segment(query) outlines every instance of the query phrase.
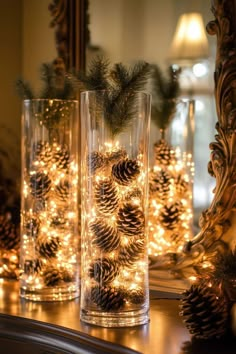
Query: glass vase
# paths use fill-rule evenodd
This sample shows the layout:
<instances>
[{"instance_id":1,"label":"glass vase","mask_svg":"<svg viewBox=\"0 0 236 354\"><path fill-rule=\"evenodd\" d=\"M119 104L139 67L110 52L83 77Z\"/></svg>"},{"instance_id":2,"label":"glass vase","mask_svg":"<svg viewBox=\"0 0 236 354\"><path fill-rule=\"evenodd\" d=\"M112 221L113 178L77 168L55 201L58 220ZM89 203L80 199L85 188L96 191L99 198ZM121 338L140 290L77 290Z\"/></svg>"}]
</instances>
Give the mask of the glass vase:
<instances>
[{"instance_id":1,"label":"glass vase","mask_svg":"<svg viewBox=\"0 0 236 354\"><path fill-rule=\"evenodd\" d=\"M184 246L193 236L193 180L194 172L193 149L194 119L194 101L190 100L175 100L172 105L173 109L169 125L166 129L158 129L154 127L152 139L154 142L151 167L149 175L149 249L150 269L168 269L175 260L177 254L182 252Z\"/></svg>"},{"instance_id":2,"label":"glass vase","mask_svg":"<svg viewBox=\"0 0 236 354\"><path fill-rule=\"evenodd\" d=\"M82 93L81 98L82 140L82 181L81 192L82 206L81 237L82 241L81 252L81 320L85 322L106 327L134 326L146 323L149 319L149 298L147 236L147 212L148 162L148 152L150 109L150 95L143 93L131 93L132 104L128 103L131 96L125 97L123 103L119 105L124 116L127 112L125 105L127 104L132 112L128 125L121 129L118 122L121 117L117 107L113 106L113 110L109 109L106 102L108 93L91 91Z\"/></svg>"},{"instance_id":3,"label":"glass vase","mask_svg":"<svg viewBox=\"0 0 236 354\"><path fill-rule=\"evenodd\" d=\"M23 101L22 138L22 189L21 212L21 238L20 261L21 270L20 285L20 296L29 300L38 301L60 301L74 298L79 295L78 272L78 251L79 247L78 226L78 163L77 159L78 147L78 102L68 100L34 99Z\"/></svg>"}]
</instances>

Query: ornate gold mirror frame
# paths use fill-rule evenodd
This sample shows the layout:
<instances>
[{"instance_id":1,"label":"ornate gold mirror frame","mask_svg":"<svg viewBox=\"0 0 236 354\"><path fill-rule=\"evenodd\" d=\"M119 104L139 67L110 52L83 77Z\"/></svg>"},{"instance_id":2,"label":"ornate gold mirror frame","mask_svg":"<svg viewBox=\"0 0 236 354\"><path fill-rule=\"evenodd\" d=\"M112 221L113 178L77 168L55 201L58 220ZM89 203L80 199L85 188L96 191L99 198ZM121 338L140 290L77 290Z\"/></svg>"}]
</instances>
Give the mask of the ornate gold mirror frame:
<instances>
[{"instance_id":1,"label":"ornate gold mirror frame","mask_svg":"<svg viewBox=\"0 0 236 354\"><path fill-rule=\"evenodd\" d=\"M191 241L187 243L184 251L173 263L168 266L172 273L179 277L188 278L192 275L202 272L213 263L216 256L234 248L236 240L236 219L235 215L236 209L236 0L212 0L211 9L215 19L207 24L207 30L208 34L217 36L217 49L214 78L215 82L215 97L218 119L216 126L215 142L210 143L211 157L208 167L209 173L215 177L216 183L213 201L207 210L203 211L199 221L201 230ZM52 24L55 28L56 40L58 55L64 58L67 67L76 69L85 68L85 46L88 29L88 15L87 10L88 0L54 0L50 6L50 10L53 17Z\"/></svg>"}]
</instances>

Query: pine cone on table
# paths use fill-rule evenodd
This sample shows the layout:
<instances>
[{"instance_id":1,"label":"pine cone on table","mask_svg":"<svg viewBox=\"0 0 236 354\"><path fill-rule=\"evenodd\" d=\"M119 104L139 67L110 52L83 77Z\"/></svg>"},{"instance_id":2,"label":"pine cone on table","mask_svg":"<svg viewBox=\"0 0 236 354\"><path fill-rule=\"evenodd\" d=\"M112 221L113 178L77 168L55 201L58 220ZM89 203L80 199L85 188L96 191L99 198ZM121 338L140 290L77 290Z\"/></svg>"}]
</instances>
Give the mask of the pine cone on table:
<instances>
[{"instance_id":1,"label":"pine cone on table","mask_svg":"<svg viewBox=\"0 0 236 354\"><path fill-rule=\"evenodd\" d=\"M112 226L107 224L103 219L97 218L94 221L89 224L90 230L93 232L94 236L92 242L94 244L99 247L99 248L105 252L110 252L118 248L118 247L120 243L120 237L118 233L118 230Z\"/></svg>"},{"instance_id":2,"label":"pine cone on table","mask_svg":"<svg viewBox=\"0 0 236 354\"><path fill-rule=\"evenodd\" d=\"M126 245L120 248L120 251L118 257L118 262L123 266L131 266L137 261L140 259L140 253L141 255L144 251L144 238L140 238L130 242Z\"/></svg>"},{"instance_id":3,"label":"pine cone on table","mask_svg":"<svg viewBox=\"0 0 236 354\"><path fill-rule=\"evenodd\" d=\"M119 161L118 163L113 165L112 168L112 176L114 180L115 181L120 185L126 186L130 184L131 182L135 180L140 173L140 169L139 165L136 160L132 160L127 158L127 159Z\"/></svg>"},{"instance_id":4,"label":"pine cone on table","mask_svg":"<svg viewBox=\"0 0 236 354\"><path fill-rule=\"evenodd\" d=\"M101 286L96 286L92 288L91 293L91 298L93 302L103 310L106 311L115 311L120 309L124 307L125 301L124 292L118 288Z\"/></svg>"},{"instance_id":5,"label":"pine cone on table","mask_svg":"<svg viewBox=\"0 0 236 354\"><path fill-rule=\"evenodd\" d=\"M144 231L144 215L141 209L136 205L126 202L118 211L117 226L119 231L128 236L135 236L142 235Z\"/></svg>"},{"instance_id":6,"label":"pine cone on table","mask_svg":"<svg viewBox=\"0 0 236 354\"><path fill-rule=\"evenodd\" d=\"M10 213L7 213L3 215L0 215L0 248L7 250L18 249L19 249L20 245L20 234L19 225L16 225L12 222Z\"/></svg>"},{"instance_id":7,"label":"pine cone on table","mask_svg":"<svg viewBox=\"0 0 236 354\"><path fill-rule=\"evenodd\" d=\"M114 260L110 258L106 257L103 258L99 258L94 261L95 262L90 265L89 272L89 276L94 279L99 283L107 284L112 282L116 277L119 273L119 270L118 263Z\"/></svg>"},{"instance_id":8,"label":"pine cone on table","mask_svg":"<svg viewBox=\"0 0 236 354\"><path fill-rule=\"evenodd\" d=\"M184 292L180 307L181 309L180 315L183 317L183 320L191 334L196 338L201 339L219 338L225 335L229 328L229 316L230 314L228 301L219 287L215 285L211 286L210 287L206 281L200 281L191 285L190 289Z\"/></svg>"},{"instance_id":9,"label":"pine cone on table","mask_svg":"<svg viewBox=\"0 0 236 354\"><path fill-rule=\"evenodd\" d=\"M46 198L49 191L50 191L51 185L51 181L47 174L46 174L43 172L36 172L36 173L31 175L30 177L30 181L29 186L30 186L31 194L35 197L39 199L44 198Z\"/></svg>"},{"instance_id":10,"label":"pine cone on table","mask_svg":"<svg viewBox=\"0 0 236 354\"><path fill-rule=\"evenodd\" d=\"M106 179L100 181L96 183L95 188L94 195L98 210L105 215L114 213L118 206L119 201L118 192L116 187L110 178L106 178Z\"/></svg>"}]
</instances>

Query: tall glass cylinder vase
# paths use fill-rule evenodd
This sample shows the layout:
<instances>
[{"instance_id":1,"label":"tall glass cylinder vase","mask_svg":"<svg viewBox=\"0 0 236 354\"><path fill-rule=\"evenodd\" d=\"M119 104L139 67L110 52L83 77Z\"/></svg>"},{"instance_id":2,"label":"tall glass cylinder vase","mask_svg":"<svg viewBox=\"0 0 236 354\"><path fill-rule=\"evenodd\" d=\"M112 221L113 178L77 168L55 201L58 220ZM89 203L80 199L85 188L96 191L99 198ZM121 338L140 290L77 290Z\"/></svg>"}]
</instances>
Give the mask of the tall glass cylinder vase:
<instances>
[{"instance_id":1,"label":"tall glass cylinder vase","mask_svg":"<svg viewBox=\"0 0 236 354\"><path fill-rule=\"evenodd\" d=\"M21 212L21 239L20 262L21 267L20 288L21 297L35 301L60 301L75 298L79 295L78 272L78 250L79 246L78 229L78 163L77 159L78 145L78 102L66 100L32 99L24 101L23 106L22 133L22 189Z\"/></svg>"},{"instance_id":2,"label":"tall glass cylinder vase","mask_svg":"<svg viewBox=\"0 0 236 354\"><path fill-rule=\"evenodd\" d=\"M133 326L146 323L149 319L149 298L147 236L147 212L148 162L148 151L150 108L150 95L143 93L133 93L124 98L123 104L111 105L107 105L107 92L82 92L81 101L82 139L82 229L81 233L82 245L81 253L82 257L81 264L81 320L90 323L106 327ZM121 129L122 124L128 113L126 109L129 105L130 116L126 127ZM128 103L131 97L132 104Z\"/></svg>"},{"instance_id":3,"label":"tall glass cylinder vase","mask_svg":"<svg viewBox=\"0 0 236 354\"><path fill-rule=\"evenodd\" d=\"M184 246L193 236L193 181L194 171L193 148L194 120L194 101L190 100L172 100L168 107L172 107L168 127L165 129L157 129L155 126L152 130L153 135L152 138L153 144L151 168L149 176L149 249L150 267L155 270L155 265L161 269L167 269L172 261L174 262L177 254L182 252Z\"/></svg>"}]
</instances>

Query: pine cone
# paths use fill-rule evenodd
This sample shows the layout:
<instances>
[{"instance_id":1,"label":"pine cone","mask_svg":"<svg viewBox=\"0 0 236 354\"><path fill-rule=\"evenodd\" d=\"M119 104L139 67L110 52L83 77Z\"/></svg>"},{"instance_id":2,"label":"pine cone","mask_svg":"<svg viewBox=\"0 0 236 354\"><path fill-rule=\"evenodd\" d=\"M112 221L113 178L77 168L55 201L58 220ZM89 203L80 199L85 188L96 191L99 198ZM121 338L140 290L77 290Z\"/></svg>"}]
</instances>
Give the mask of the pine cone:
<instances>
[{"instance_id":1,"label":"pine cone","mask_svg":"<svg viewBox=\"0 0 236 354\"><path fill-rule=\"evenodd\" d=\"M73 281L74 279L73 273L66 269L63 269L61 272L61 278L63 281L68 283Z\"/></svg>"},{"instance_id":2,"label":"pine cone","mask_svg":"<svg viewBox=\"0 0 236 354\"><path fill-rule=\"evenodd\" d=\"M94 263L90 265L89 272L89 276L94 279L99 283L107 284L113 281L118 274L119 274L119 270L117 262L110 258L106 257L102 258L100 258L96 259Z\"/></svg>"},{"instance_id":3,"label":"pine cone","mask_svg":"<svg viewBox=\"0 0 236 354\"><path fill-rule=\"evenodd\" d=\"M61 146L55 143L53 146L52 164L55 165L56 169L64 170L68 170L70 161L70 155L68 149L66 145Z\"/></svg>"},{"instance_id":4,"label":"pine cone","mask_svg":"<svg viewBox=\"0 0 236 354\"><path fill-rule=\"evenodd\" d=\"M61 274L59 270L55 268L51 267L48 267L43 273L44 281L46 286L54 286L58 285L61 280Z\"/></svg>"},{"instance_id":5,"label":"pine cone","mask_svg":"<svg viewBox=\"0 0 236 354\"><path fill-rule=\"evenodd\" d=\"M127 157L127 153L125 149L119 148L120 149L115 149L111 151L106 154L107 161L112 164L117 163L119 160L124 159Z\"/></svg>"},{"instance_id":6,"label":"pine cone","mask_svg":"<svg viewBox=\"0 0 236 354\"><path fill-rule=\"evenodd\" d=\"M153 172L151 175L150 184L150 193L157 193L157 195L158 199L162 201L166 200L169 195L170 191L171 181L171 176L168 172L163 169L157 172Z\"/></svg>"},{"instance_id":7,"label":"pine cone","mask_svg":"<svg viewBox=\"0 0 236 354\"><path fill-rule=\"evenodd\" d=\"M119 209L118 214L118 218L117 222L118 230L128 236L133 236L142 235L144 231L144 215L141 209L136 205L127 202Z\"/></svg>"},{"instance_id":8,"label":"pine cone","mask_svg":"<svg viewBox=\"0 0 236 354\"><path fill-rule=\"evenodd\" d=\"M160 216L160 222L162 223L163 227L169 230L172 230L179 226L178 225L178 224L180 220L180 217L183 211L183 206L181 202L176 202L174 203L169 205L165 205L161 211Z\"/></svg>"},{"instance_id":9,"label":"pine cone","mask_svg":"<svg viewBox=\"0 0 236 354\"><path fill-rule=\"evenodd\" d=\"M181 311L180 315L182 316L187 328L194 337L201 339L219 338L223 336L229 328L229 310L227 301L219 287L215 286L209 287L206 282L202 281L191 285L190 289L184 292L183 297L181 300Z\"/></svg>"},{"instance_id":10,"label":"pine cone","mask_svg":"<svg viewBox=\"0 0 236 354\"><path fill-rule=\"evenodd\" d=\"M119 200L117 189L112 180L108 178L104 180L100 180L97 184L96 182L95 190L94 194L98 210L105 215L114 213L118 206Z\"/></svg>"},{"instance_id":11,"label":"pine cone","mask_svg":"<svg viewBox=\"0 0 236 354\"><path fill-rule=\"evenodd\" d=\"M33 155L33 159L38 161L38 163L39 161L41 166L42 162L45 166L49 166L50 162L51 164L52 156L52 150L48 142L39 141L33 148L34 153Z\"/></svg>"},{"instance_id":12,"label":"pine cone","mask_svg":"<svg viewBox=\"0 0 236 354\"><path fill-rule=\"evenodd\" d=\"M155 160L158 165L161 166L166 166L170 165L172 161L175 161L175 157L174 153L171 148L169 144L163 139L160 139L154 146L155 156Z\"/></svg>"},{"instance_id":13,"label":"pine cone","mask_svg":"<svg viewBox=\"0 0 236 354\"><path fill-rule=\"evenodd\" d=\"M24 273L29 274L33 274L34 272L39 273L42 269L43 265L42 260L38 259L34 260L25 260L24 265Z\"/></svg>"},{"instance_id":14,"label":"pine cone","mask_svg":"<svg viewBox=\"0 0 236 354\"><path fill-rule=\"evenodd\" d=\"M36 173L30 176L30 181L29 186L30 184L31 193L34 197L39 198L45 198L47 195L51 187L51 181L48 176L48 175L42 172L36 172Z\"/></svg>"},{"instance_id":15,"label":"pine cone","mask_svg":"<svg viewBox=\"0 0 236 354\"><path fill-rule=\"evenodd\" d=\"M138 188L134 188L132 189L126 194L125 194L124 198L126 201L130 201L132 199L137 199L141 200L142 196L142 192L141 189Z\"/></svg>"},{"instance_id":16,"label":"pine cone","mask_svg":"<svg viewBox=\"0 0 236 354\"><path fill-rule=\"evenodd\" d=\"M123 307L125 303L124 292L118 288L108 287L104 287L96 286L92 288L91 293L91 297L93 302L103 310L106 311L115 311L120 309L123 308Z\"/></svg>"},{"instance_id":17,"label":"pine cone","mask_svg":"<svg viewBox=\"0 0 236 354\"><path fill-rule=\"evenodd\" d=\"M106 165L106 160L105 156L101 153L96 151L94 151L90 154L88 155L87 160L87 164L89 172L90 173L94 174L97 171L99 171L103 169Z\"/></svg>"},{"instance_id":18,"label":"pine cone","mask_svg":"<svg viewBox=\"0 0 236 354\"><path fill-rule=\"evenodd\" d=\"M89 224L91 231L94 233L93 244L97 245L100 249L106 252L110 252L118 248L118 247L120 243L120 238L118 232L118 230L113 227L114 226L109 225L101 219L98 218L94 221Z\"/></svg>"},{"instance_id":19,"label":"pine cone","mask_svg":"<svg viewBox=\"0 0 236 354\"><path fill-rule=\"evenodd\" d=\"M115 181L119 184L125 186L129 185L132 181L136 179L140 172L140 169L138 164L136 160L126 159L120 161L112 166L112 176Z\"/></svg>"},{"instance_id":20,"label":"pine cone","mask_svg":"<svg viewBox=\"0 0 236 354\"><path fill-rule=\"evenodd\" d=\"M129 301L133 304L140 304L144 303L145 299L145 295L143 289L139 287L137 288L132 289L127 292L127 297Z\"/></svg>"},{"instance_id":21,"label":"pine cone","mask_svg":"<svg viewBox=\"0 0 236 354\"><path fill-rule=\"evenodd\" d=\"M68 181L69 180L60 180L60 182L56 185L54 189L55 191L56 196L60 201L65 202L68 200L69 196L70 189L70 185Z\"/></svg>"},{"instance_id":22,"label":"pine cone","mask_svg":"<svg viewBox=\"0 0 236 354\"><path fill-rule=\"evenodd\" d=\"M133 264L134 263L140 259L140 255L144 252L144 240L145 239L142 238L138 239L128 243L126 246L122 247L121 248L118 257L118 261L121 265L126 266L132 266Z\"/></svg>"},{"instance_id":23,"label":"pine cone","mask_svg":"<svg viewBox=\"0 0 236 354\"><path fill-rule=\"evenodd\" d=\"M67 220L66 222L66 219L65 219L63 214L62 216L60 212L58 215L52 217L50 224L51 227L55 227L63 229L66 225Z\"/></svg>"},{"instance_id":24,"label":"pine cone","mask_svg":"<svg viewBox=\"0 0 236 354\"><path fill-rule=\"evenodd\" d=\"M182 175L178 175L174 180L174 184L176 192L180 195L183 196L187 195L186 194L186 192L190 191L190 182L186 181Z\"/></svg>"},{"instance_id":25,"label":"pine cone","mask_svg":"<svg viewBox=\"0 0 236 354\"><path fill-rule=\"evenodd\" d=\"M41 235L37 240L37 249L40 255L45 258L51 258L55 257L57 252L59 248L60 242L59 244L59 239L54 237L49 237L46 235Z\"/></svg>"},{"instance_id":26,"label":"pine cone","mask_svg":"<svg viewBox=\"0 0 236 354\"><path fill-rule=\"evenodd\" d=\"M11 220L11 216L10 213L7 213L3 215L0 215L0 248L7 250L18 249L20 245L20 234L19 225L15 225Z\"/></svg>"}]
</instances>

